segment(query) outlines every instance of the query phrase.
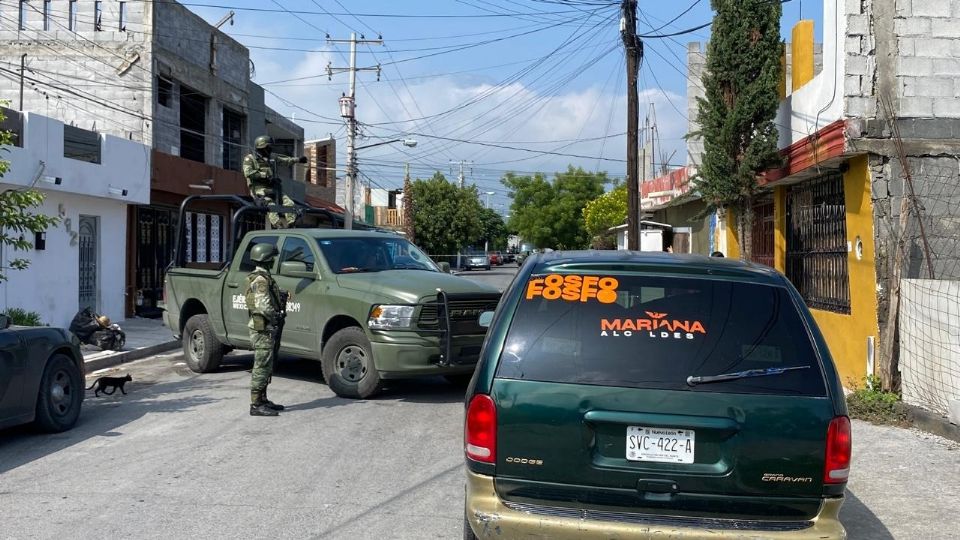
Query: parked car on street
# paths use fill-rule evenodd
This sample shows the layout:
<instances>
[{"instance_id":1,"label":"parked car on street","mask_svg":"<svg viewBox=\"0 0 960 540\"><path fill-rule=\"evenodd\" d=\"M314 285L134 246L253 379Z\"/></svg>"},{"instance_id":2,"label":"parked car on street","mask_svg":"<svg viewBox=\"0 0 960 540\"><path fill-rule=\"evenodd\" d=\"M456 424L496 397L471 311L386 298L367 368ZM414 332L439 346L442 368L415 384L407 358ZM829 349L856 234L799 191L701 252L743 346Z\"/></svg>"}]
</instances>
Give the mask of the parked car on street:
<instances>
[{"instance_id":1,"label":"parked car on street","mask_svg":"<svg viewBox=\"0 0 960 540\"><path fill-rule=\"evenodd\" d=\"M502 266L503 262L501 254L499 251L492 251L494 252L489 252L488 257L489 255L489 261L491 265Z\"/></svg>"},{"instance_id":2,"label":"parked car on street","mask_svg":"<svg viewBox=\"0 0 960 540\"><path fill-rule=\"evenodd\" d=\"M523 264L524 262L531 253L531 251L527 250L525 250L518 253L516 259L518 266Z\"/></svg>"},{"instance_id":3,"label":"parked car on street","mask_svg":"<svg viewBox=\"0 0 960 540\"><path fill-rule=\"evenodd\" d=\"M505 264L508 264L516 262L516 252L509 250L503 253L503 260Z\"/></svg>"},{"instance_id":4,"label":"parked car on street","mask_svg":"<svg viewBox=\"0 0 960 540\"><path fill-rule=\"evenodd\" d=\"M488 256L482 253L470 253L463 257L463 260L461 264L463 269L468 271L474 269L481 268L485 270L491 270L491 262Z\"/></svg>"},{"instance_id":5,"label":"parked car on street","mask_svg":"<svg viewBox=\"0 0 960 540\"><path fill-rule=\"evenodd\" d=\"M480 324L490 324L487 342L467 392L464 447L467 472L464 538L647 538L652 537L838 539L847 537L838 517L850 468L851 430L842 387L824 339L798 292L783 275L766 267L725 259L658 253L625 255L621 252L556 252L533 255L507 290L495 314L483 313Z\"/></svg>"},{"instance_id":6,"label":"parked car on street","mask_svg":"<svg viewBox=\"0 0 960 540\"><path fill-rule=\"evenodd\" d=\"M11 327L9 317L0 314L0 428L33 422L39 429L49 432L60 432L71 429L79 417L84 397L84 364L78 339L65 329L49 327Z\"/></svg>"}]
</instances>

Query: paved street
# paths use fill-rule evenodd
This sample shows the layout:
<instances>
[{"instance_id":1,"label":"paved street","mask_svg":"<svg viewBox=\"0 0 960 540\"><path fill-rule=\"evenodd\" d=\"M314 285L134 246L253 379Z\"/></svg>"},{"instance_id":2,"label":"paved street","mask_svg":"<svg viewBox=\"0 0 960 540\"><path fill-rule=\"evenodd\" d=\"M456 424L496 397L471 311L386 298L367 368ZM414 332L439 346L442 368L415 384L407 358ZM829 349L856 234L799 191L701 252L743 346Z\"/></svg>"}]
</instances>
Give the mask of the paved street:
<instances>
[{"instance_id":1,"label":"paved street","mask_svg":"<svg viewBox=\"0 0 960 540\"><path fill-rule=\"evenodd\" d=\"M87 399L80 422L72 432L49 436L34 435L25 427L0 432L0 538L186 538L190 537L363 538L460 538L463 492L461 447L463 390L438 379L428 378L394 384L374 400L354 401L339 399L322 382L318 364L290 359L281 364L270 388L271 397L290 406L279 418L252 418L246 412L251 354L235 354L219 372L203 376L189 372L178 353L133 362L118 371L134 376L127 395ZM853 539L960 537L954 503L960 498L960 445L918 432L854 422L854 467L842 518ZM470 278L506 286L515 268L468 274Z\"/></svg>"}]
</instances>

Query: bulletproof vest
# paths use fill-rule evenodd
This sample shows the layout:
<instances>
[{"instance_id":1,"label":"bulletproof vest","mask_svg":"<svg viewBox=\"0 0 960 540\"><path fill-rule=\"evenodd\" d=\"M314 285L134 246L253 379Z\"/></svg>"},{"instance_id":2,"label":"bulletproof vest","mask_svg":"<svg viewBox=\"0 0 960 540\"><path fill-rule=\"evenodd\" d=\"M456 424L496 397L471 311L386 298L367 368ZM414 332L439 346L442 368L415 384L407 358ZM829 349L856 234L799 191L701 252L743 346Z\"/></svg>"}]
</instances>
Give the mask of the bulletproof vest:
<instances>
[{"instance_id":1,"label":"bulletproof vest","mask_svg":"<svg viewBox=\"0 0 960 540\"><path fill-rule=\"evenodd\" d=\"M269 177L272 175L272 168L271 168L268 160L263 158L258 153L250 154L256 164L258 171L262 172L266 171ZM272 189L272 182L269 178L265 179L261 178L251 178L248 179L251 189L265 188L266 189Z\"/></svg>"},{"instance_id":2,"label":"bulletproof vest","mask_svg":"<svg viewBox=\"0 0 960 540\"><path fill-rule=\"evenodd\" d=\"M255 293L252 288L253 281L258 277L264 277L268 283L268 292L275 306L279 306L279 299L275 289L275 284L271 278L270 273L258 269L247 276L247 283L245 299L248 310L248 314L253 314L253 308L255 305Z\"/></svg>"}]
</instances>

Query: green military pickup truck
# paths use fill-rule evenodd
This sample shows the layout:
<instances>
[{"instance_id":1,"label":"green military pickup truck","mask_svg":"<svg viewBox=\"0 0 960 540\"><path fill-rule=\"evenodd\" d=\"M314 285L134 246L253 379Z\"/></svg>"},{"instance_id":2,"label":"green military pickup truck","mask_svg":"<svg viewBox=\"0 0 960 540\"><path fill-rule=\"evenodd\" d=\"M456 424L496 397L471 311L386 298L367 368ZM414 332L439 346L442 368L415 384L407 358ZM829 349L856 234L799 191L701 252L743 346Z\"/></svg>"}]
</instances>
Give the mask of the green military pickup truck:
<instances>
[{"instance_id":1,"label":"green military pickup truck","mask_svg":"<svg viewBox=\"0 0 960 540\"><path fill-rule=\"evenodd\" d=\"M244 236L233 256L221 269L189 268L180 263L180 255L167 271L164 284L165 322L182 340L187 363L194 372L209 372L218 369L224 354L233 349L250 349L245 291L246 277L255 267L249 256L254 244L273 243L280 253L271 270L280 288L291 292L280 351L289 355L320 360L325 380L338 396L363 399L377 393L385 379L437 374L454 381L469 378L477 361L486 330L477 321L481 313L494 310L500 298L499 290L444 272L413 244L395 233L313 228L251 231Z\"/></svg>"}]
</instances>

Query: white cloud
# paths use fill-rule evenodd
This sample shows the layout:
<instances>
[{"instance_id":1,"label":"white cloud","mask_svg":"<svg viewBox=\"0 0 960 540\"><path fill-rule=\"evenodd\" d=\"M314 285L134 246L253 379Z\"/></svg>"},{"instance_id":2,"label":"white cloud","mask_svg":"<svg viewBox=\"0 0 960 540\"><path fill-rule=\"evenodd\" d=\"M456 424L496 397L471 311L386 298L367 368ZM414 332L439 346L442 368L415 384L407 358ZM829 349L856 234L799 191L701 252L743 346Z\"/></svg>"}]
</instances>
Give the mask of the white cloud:
<instances>
[{"instance_id":1,"label":"white cloud","mask_svg":"<svg viewBox=\"0 0 960 540\"><path fill-rule=\"evenodd\" d=\"M500 170L554 172L571 164L594 170L606 170L611 176L622 177L625 163L597 158L626 159L625 137L597 138L626 131L626 99L619 89L604 89L598 84L585 89L546 94L517 82L501 88L472 77L446 76L401 82L394 67L387 66L379 83L374 72L359 72L357 90L357 118L369 126L364 133L369 136L395 137L405 133L420 133L416 150L390 145L362 151L360 163L385 185L396 186L402 176L402 162L411 161L416 175L427 176L426 166L434 166L448 173L450 160L473 160L473 179L484 189L497 189ZM348 75L342 72L328 81L326 75L285 85L265 86L296 105L326 117L339 119L338 98L348 90ZM654 89L640 90L641 127L649 103L655 104L662 147L669 153L678 150L671 162L685 163L684 143L680 139L686 132L686 120L674 107L686 111L686 97ZM345 65L345 59L335 52L309 53L292 68L263 51L254 51L258 83L325 74L328 61L339 67ZM339 126L306 121L318 119L267 95L268 104L286 115L297 117L310 139L338 131ZM481 141L509 146L589 156L584 158L532 154L528 152L459 143L431 138L426 135ZM535 144L530 141L556 141L579 138L580 142ZM341 132L338 136L342 163L345 140ZM391 165L375 164L389 160ZM418 122L408 119L426 117Z\"/></svg>"}]
</instances>

